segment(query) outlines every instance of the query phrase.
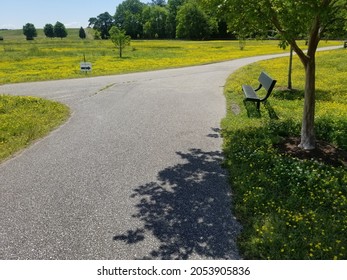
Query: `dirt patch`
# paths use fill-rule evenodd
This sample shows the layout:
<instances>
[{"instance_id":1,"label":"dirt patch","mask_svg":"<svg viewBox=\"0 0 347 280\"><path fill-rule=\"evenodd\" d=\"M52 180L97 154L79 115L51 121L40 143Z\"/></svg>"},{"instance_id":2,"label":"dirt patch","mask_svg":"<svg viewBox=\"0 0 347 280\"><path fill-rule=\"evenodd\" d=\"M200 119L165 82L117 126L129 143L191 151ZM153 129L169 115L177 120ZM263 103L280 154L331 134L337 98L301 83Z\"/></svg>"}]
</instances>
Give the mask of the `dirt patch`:
<instances>
[{"instance_id":1,"label":"dirt patch","mask_svg":"<svg viewBox=\"0 0 347 280\"><path fill-rule=\"evenodd\" d=\"M317 141L315 150L304 150L299 148L298 146L300 142L300 137L290 137L286 138L278 144L277 143L276 147L281 154L284 154L301 159L313 159L320 162L337 167L338 166L342 166L347 167L347 151L337 148L330 144L326 142L322 141Z\"/></svg>"},{"instance_id":2,"label":"dirt patch","mask_svg":"<svg viewBox=\"0 0 347 280\"><path fill-rule=\"evenodd\" d=\"M232 111L234 115L239 115L241 111L241 110L240 106L235 103L232 103L231 106L231 111Z\"/></svg>"}]
</instances>

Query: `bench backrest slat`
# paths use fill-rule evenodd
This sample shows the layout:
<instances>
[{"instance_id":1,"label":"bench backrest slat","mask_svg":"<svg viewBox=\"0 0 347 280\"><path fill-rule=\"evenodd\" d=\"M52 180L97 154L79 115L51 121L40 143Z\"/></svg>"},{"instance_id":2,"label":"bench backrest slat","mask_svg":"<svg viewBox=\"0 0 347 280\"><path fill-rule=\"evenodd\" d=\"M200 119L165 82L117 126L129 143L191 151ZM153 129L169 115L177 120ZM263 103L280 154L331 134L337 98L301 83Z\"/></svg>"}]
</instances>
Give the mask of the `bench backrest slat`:
<instances>
[{"instance_id":1,"label":"bench backrest slat","mask_svg":"<svg viewBox=\"0 0 347 280\"><path fill-rule=\"evenodd\" d=\"M269 92L271 92L277 81L275 80L274 80L264 72L261 72L261 73L258 80L263 87Z\"/></svg>"}]
</instances>

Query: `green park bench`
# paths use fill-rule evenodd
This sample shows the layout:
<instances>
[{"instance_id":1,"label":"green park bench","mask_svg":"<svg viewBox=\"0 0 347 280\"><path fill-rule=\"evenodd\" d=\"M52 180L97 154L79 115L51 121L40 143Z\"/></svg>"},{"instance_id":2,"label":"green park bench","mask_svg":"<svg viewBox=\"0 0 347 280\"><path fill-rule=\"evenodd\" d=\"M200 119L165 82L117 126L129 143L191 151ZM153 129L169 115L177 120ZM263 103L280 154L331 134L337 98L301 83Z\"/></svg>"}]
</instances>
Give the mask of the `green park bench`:
<instances>
[{"instance_id":1,"label":"green park bench","mask_svg":"<svg viewBox=\"0 0 347 280\"><path fill-rule=\"evenodd\" d=\"M264 72L261 72L260 76L259 76L258 80L261 84L255 90L252 86L246 85L242 85L242 89L245 95L245 97L244 101L249 101L258 103L257 104L257 108L259 111L260 107L260 102L265 102L269 97L277 81L273 79ZM262 88L263 88L267 91L265 97L258 97L257 92Z\"/></svg>"}]
</instances>

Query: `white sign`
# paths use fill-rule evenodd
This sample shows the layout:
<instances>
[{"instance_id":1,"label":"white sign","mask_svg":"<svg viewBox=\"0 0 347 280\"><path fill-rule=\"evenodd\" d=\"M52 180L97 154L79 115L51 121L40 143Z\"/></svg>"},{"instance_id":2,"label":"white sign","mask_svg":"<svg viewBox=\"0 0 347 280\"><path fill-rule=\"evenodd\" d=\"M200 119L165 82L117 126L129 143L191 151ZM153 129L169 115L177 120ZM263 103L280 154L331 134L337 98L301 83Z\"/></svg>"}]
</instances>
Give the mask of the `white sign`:
<instances>
[{"instance_id":1,"label":"white sign","mask_svg":"<svg viewBox=\"0 0 347 280\"><path fill-rule=\"evenodd\" d=\"M81 61L80 66L81 71L85 71L87 72L92 71L92 64L89 62L82 62Z\"/></svg>"}]
</instances>

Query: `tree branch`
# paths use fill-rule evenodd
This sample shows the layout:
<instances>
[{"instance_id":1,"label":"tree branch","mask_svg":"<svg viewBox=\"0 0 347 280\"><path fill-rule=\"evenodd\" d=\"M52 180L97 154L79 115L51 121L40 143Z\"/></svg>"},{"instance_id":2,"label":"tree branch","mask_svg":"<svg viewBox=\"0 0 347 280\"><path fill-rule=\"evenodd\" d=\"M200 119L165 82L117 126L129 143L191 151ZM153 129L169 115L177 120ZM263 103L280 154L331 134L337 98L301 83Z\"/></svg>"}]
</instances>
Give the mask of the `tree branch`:
<instances>
[{"instance_id":1,"label":"tree branch","mask_svg":"<svg viewBox=\"0 0 347 280\"><path fill-rule=\"evenodd\" d=\"M268 0L268 4L270 7L271 13L271 15L272 13L271 22L284 38L290 45L292 48L297 54L304 65L306 65L308 62L308 58L306 54L304 52L298 45L295 38L288 38L287 32L283 29L279 20L277 17L277 13L273 10L273 8Z\"/></svg>"}]
</instances>

